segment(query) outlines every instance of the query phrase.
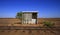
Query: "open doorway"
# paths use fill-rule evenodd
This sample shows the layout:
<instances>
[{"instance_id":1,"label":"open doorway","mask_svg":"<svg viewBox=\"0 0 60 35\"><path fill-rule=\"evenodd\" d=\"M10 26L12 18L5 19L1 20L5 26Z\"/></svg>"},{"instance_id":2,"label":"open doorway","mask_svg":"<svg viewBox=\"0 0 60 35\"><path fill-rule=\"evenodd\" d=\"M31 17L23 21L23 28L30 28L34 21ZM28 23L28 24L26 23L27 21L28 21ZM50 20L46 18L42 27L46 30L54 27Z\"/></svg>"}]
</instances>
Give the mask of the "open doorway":
<instances>
[{"instance_id":1,"label":"open doorway","mask_svg":"<svg viewBox=\"0 0 60 35\"><path fill-rule=\"evenodd\" d=\"M37 13L32 13L32 22L37 24Z\"/></svg>"}]
</instances>

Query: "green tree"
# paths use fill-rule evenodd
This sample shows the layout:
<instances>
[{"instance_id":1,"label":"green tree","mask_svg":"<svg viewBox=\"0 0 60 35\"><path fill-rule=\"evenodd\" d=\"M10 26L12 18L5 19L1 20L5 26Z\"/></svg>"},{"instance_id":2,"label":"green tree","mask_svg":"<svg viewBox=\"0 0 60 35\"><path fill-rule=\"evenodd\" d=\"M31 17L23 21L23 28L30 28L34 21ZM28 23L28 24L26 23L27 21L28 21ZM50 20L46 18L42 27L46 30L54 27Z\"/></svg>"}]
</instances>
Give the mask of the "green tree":
<instances>
[{"instance_id":1,"label":"green tree","mask_svg":"<svg viewBox=\"0 0 60 35\"><path fill-rule=\"evenodd\" d=\"M22 19L22 12L18 12L16 16L16 18Z\"/></svg>"},{"instance_id":2,"label":"green tree","mask_svg":"<svg viewBox=\"0 0 60 35\"><path fill-rule=\"evenodd\" d=\"M16 23L19 24L23 23L22 22L22 12L18 12L16 15L16 18L21 20L19 21L21 22Z\"/></svg>"}]
</instances>

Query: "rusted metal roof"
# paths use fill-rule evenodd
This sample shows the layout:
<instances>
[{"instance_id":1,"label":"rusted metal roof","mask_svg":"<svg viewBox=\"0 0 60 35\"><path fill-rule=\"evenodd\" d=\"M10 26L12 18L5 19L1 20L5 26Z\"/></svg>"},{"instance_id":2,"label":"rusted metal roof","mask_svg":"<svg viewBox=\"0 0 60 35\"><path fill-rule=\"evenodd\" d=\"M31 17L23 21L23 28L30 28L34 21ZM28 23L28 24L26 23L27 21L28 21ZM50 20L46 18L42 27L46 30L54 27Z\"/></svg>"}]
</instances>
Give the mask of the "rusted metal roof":
<instances>
[{"instance_id":1,"label":"rusted metal roof","mask_svg":"<svg viewBox=\"0 0 60 35\"><path fill-rule=\"evenodd\" d=\"M38 11L21 11L24 13L38 13Z\"/></svg>"}]
</instances>

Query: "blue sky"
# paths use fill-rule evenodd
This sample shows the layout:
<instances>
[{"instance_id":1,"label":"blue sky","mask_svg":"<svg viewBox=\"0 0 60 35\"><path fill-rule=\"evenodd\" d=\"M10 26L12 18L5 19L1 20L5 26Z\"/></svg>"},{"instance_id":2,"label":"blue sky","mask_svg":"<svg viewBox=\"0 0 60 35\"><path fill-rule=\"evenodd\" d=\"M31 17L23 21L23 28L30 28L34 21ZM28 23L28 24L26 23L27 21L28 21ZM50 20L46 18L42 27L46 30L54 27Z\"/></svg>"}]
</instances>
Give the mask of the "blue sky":
<instances>
[{"instance_id":1,"label":"blue sky","mask_svg":"<svg viewBox=\"0 0 60 35\"><path fill-rule=\"evenodd\" d=\"M0 18L15 18L17 12L24 11L38 11L38 17L41 18L60 18L60 0L0 0Z\"/></svg>"}]
</instances>

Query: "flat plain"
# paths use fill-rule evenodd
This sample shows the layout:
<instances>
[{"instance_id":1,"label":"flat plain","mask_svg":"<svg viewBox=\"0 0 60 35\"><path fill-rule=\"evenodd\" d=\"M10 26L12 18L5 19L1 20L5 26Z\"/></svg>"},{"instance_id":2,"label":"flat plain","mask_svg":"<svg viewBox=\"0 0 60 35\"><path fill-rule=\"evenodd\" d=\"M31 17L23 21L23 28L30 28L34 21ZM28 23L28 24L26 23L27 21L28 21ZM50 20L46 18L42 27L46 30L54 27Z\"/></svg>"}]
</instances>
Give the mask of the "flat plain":
<instances>
[{"instance_id":1,"label":"flat plain","mask_svg":"<svg viewBox=\"0 0 60 35\"><path fill-rule=\"evenodd\" d=\"M23 29L18 30L16 29L15 29L11 30L13 29L6 30L0 29L0 35L59 35L60 33L60 18L38 18L37 21L38 19L38 24L19 24L21 20L20 19L12 18L0 18L0 27L3 26L5 27L6 26L20 26L20 29L22 26ZM37 26L43 27L42 21L43 22L44 21L50 21L55 23L55 27L59 27L59 29L40 29L42 28L38 29L33 29L31 28L34 27L39 27ZM30 27L31 29L30 29L26 27ZM4 27L2 27L2 28L3 28ZM26 28L27 28L27 29L26 30Z\"/></svg>"}]
</instances>

